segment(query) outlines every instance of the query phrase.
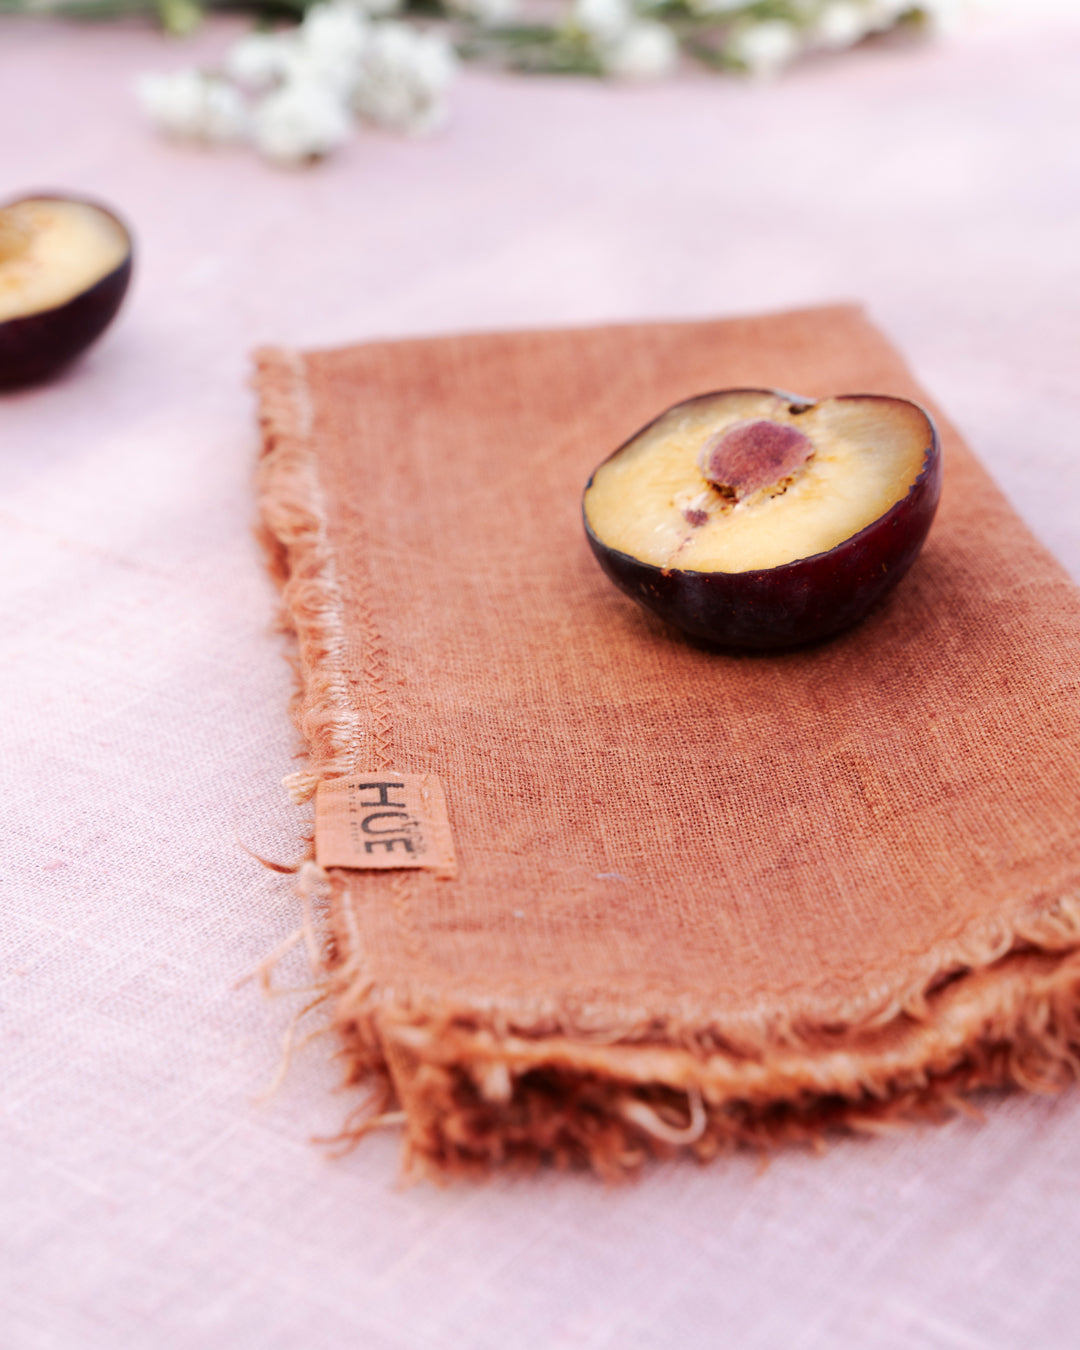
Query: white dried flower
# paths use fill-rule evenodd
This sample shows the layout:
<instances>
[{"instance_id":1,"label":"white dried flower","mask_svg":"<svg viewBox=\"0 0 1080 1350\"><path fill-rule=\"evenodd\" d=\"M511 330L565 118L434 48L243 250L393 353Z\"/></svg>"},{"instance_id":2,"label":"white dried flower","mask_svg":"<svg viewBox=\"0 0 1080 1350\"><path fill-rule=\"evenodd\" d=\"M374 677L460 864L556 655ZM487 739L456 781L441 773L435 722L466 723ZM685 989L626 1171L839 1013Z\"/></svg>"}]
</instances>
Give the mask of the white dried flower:
<instances>
[{"instance_id":1,"label":"white dried flower","mask_svg":"<svg viewBox=\"0 0 1080 1350\"><path fill-rule=\"evenodd\" d=\"M282 83L287 85L322 86L342 103L347 104L360 73L360 64L358 60L338 59L331 55L311 51L301 42L288 54Z\"/></svg>"},{"instance_id":2,"label":"white dried flower","mask_svg":"<svg viewBox=\"0 0 1080 1350\"><path fill-rule=\"evenodd\" d=\"M916 8L921 12L931 31L936 35L943 36L953 32L961 25L965 6L962 0L924 0L916 5L906 5L904 9Z\"/></svg>"},{"instance_id":3,"label":"white dried flower","mask_svg":"<svg viewBox=\"0 0 1080 1350\"><path fill-rule=\"evenodd\" d=\"M752 76L767 78L777 73L794 59L800 49L799 33L793 24L775 19L739 29L726 44L725 53L743 65Z\"/></svg>"},{"instance_id":4,"label":"white dried flower","mask_svg":"<svg viewBox=\"0 0 1080 1350\"><path fill-rule=\"evenodd\" d=\"M239 40L228 52L225 63L226 75L252 91L263 91L282 83L324 83L346 99L358 77L360 59L368 42L371 24L365 12L355 0L331 0L311 6L298 28L279 34L251 34Z\"/></svg>"},{"instance_id":5,"label":"white dried flower","mask_svg":"<svg viewBox=\"0 0 1080 1350\"><path fill-rule=\"evenodd\" d=\"M663 78L674 70L678 60L678 42L672 30L662 23L649 20L635 20L601 55L606 72L621 78L642 80Z\"/></svg>"},{"instance_id":6,"label":"white dried flower","mask_svg":"<svg viewBox=\"0 0 1080 1350\"><path fill-rule=\"evenodd\" d=\"M290 33L281 35L279 47L276 54L278 83L304 85L323 85L342 102L347 103L359 74L360 60L369 36L370 22L358 6L345 0L314 5L308 12L300 26Z\"/></svg>"},{"instance_id":7,"label":"white dried flower","mask_svg":"<svg viewBox=\"0 0 1080 1350\"><path fill-rule=\"evenodd\" d=\"M571 15L572 24L598 43L611 43L620 38L633 21L633 14L628 0L575 0Z\"/></svg>"},{"instance_id":8,"label":"white dried flower","mask_svg":"<svg viewBox=\"0 0 1080 1350\"><path fill-rule=\"evenodd\" d=\"M826 4L809 30L809 35L814 45L832 49L841 49L854 45L876 27L866 7L849 0L835 0L835 2Z\"/></svg>"},{"instance_id":9,"label":"white dried flower","mask_svg":"<svg viewBox=\"0 0 1080 1350\"><path fill-rule=\"evenodd\" d=\"M326 155L349 139L351 119L346 105L338 93L323 83L303 80L293 80L263 98L256 106L253 116L253 139L258 149L268 158L282 164L297 164Z\"/></svg>"},{"instance_id":10,"label":"white dried flower","mask_svg":"<svg viewBox=\"0 0 1080 1350\"><path fill-rule=\"evenodd\" d=\"M306 13L299 31L301 45L313 58L334 65L358 61L368 44L371 25L364 9L348 0L331 0L331 2L315 4Z\"/></svg>"},{"instance_id":11,"label":"white dried flower","mask_svg":"<svg viewBox=\"0 0 1080 1350\"><path fill-rule=\"evenodd\" d=\"M227 52L224 63L225 74L239 84L254 91L263 91L284 78L296 47L294 33L280 34L251 33L239 39Z\"/></svg>"},{"instance_id":12,"label":"white dried flower","mask_svg":"<svg viewBox=\"0 0 1080 1350\"><path fill-rule=\"evenodd\" d=\"M137 81L136 92L143 109L160 131L175 137L210 142L225 142L242 138L248 131L247 107L240 93L226 81L193 69L183 69L175 72L146 74Z\"/></svg>"},{"instance_id":13,"label":"white dried flower","mask_svg":"<svg viewBox=\"0 0 1080 1350\"><path fill-rule=\"evenodd\" d=\"M416 135L433 130L444 121L446 114L446 93L456 70L456 58L447 40L439 33L422 33L404 23L389 21L375 26L361 65L361 72L351 103L359 115L380 126Z\"/></svg>"}]
</instances>

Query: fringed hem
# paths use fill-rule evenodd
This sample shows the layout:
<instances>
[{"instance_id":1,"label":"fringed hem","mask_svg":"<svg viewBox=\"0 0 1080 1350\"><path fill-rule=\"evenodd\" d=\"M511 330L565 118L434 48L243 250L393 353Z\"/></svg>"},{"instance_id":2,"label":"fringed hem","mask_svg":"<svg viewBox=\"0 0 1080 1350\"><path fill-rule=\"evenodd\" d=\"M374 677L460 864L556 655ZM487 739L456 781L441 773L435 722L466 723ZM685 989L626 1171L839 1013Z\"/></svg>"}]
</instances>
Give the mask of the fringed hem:
<instances>
[{"instance_id":1,"label":"fringed hem","mask_svg":"<svg viewBox=\"0 0 1080 1350\"><path fill-rule=\"evenodd\" d=\"M649 1040L578 1038L570 1027L535 1036L515 1034L473 1014L420 1018L379 1003L375 992L343 968L329 972L348 1082L377 1081L381 1086L374 1112L404 1108L407 1161L416 1173L438 1176L481 1173L502 1165L587 1165L609 1179L634 1172L648 1159L686 1150L703 1161L740 1146L766 1150L789 1142L819 1146L830 1132L878 1133L920 1118L941 1118L967 1108L963 1097L979 1089L1013 1087L1053 1093L1073 1082L1080 1068L1080 951L1046 952L1023 945L982 969L962 971L923 993L923 1016L901 1013L889 1023L807 1028L797 1049L763 1039L752 1055L704 1050L700 1033ZM359 1140L370 1126L364 1117L349 1123L342 1137Z\"/></svg>"},{"instance_id":2,"label":"fringed hem","mask_svg":"<svg viewBox=\"0 0 1080 1350\"><path fill-rule=\"evenodd\" d=\"M322 937L325 988L333 1000L347 1082L368 1087L366 1102L346 1124L341 1137L351 1143L389 1120L406 1125L406 1160L414 1171L441 1177L482 1172L507 1164L587 1165L609 1179L634 1172L648 1159L687 1150L703 1161L738 1146L766 1149L785 1143L819 1144L829 1131L882 1132L909 1120L952 1114L974 1090L1013 1086L1043 1092L1064 1088L1080 1070L1080 890L1076 879L1021 915L976 923L927 954L903 989L882 973L857 1000L823 988L803 991L799 1010L779 1020L770 998L736 1016L671 1000L663 1020L642 1010L582 1007L578 1017L539 996L488 1010L481 996L414 995L409 1007L375 987L367 968L342 874L331 874L329 911ZM302 356L268 349L257 356L264 452L259 471L260 505L271 570L282 586L287 626L297 634L299 686L293 715L309 749L310 768L285 780L294 801L307 800L321 779L388 762L387 735L379 717L378 682L372 675L373 712L367 723L348 695L342 595L326 530L325 506L310 446L311 413Z\"/></svg>"}]
</instances>

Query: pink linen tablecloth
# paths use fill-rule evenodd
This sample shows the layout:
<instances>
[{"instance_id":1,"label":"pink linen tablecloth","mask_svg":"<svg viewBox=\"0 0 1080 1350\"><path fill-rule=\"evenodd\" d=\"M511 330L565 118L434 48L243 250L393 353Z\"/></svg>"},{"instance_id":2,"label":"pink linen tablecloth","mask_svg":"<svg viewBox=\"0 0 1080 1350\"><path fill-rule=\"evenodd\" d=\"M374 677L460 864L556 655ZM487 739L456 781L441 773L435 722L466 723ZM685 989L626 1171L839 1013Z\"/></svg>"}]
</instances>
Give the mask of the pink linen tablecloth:
<instances>
[{"instance_id":1,"label":"pink linen tablecloth","mask_svg":"<svg viewBox=\"0 0 1080 1350\"><path fill-rule=\"evenodd\" d=\"M987 16L939 47L885 47L808 65L767 87L688 76L650 89L466 75L444 135L417 143L367 133L315 172L274 171L241 152L206 153L158 142L140 121L129 90L137 72L219 54L236 25L215 22L187 49L135 27L72 28L19 20L0 21L0 193L53 185L103 196L130 217L140 240L137 281L128 309L100 347L55 385L0 400L4 844L0 987L4 1080L0 1153L0 1343L5 1349L320 1350L638 1350L1075 1347L1080 1335L1073 1255L1080 1237L1080 1095L988 1100L985 1118L834 1146L827 1155L658 1167L622 1191L557 1174L446 1190L395 1186L397 1140L386 1133L339 1161L308 1141L337 1127L353 1099L337 1092L331 1044L316 1039L267 1098L308 971L296 948L277 977L300 991L268 1004L245 975L297 928L292 890L244 853L291 859L303 821L278 784L295 766L288 671L270 626L275 602L252 541L251 467L257 450L247 353L257 344L324 345L403 334L733 313L856 298L898 343L1036 531L1080 579L1080 330L1075 319L1080 267L1080 12L1048 7Z\"/></svg>"}]
</instances>

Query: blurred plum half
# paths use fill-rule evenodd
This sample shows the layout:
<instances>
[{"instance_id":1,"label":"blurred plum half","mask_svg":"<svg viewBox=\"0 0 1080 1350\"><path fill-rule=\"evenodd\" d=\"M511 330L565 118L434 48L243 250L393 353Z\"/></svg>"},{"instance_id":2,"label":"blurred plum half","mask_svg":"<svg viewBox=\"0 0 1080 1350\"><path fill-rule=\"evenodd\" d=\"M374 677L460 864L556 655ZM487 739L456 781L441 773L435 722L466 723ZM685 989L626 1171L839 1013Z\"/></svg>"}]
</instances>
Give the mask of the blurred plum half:
<instances>
[{"instance_id":1,"label":"blurred plum half","mask_svg":"<svg viewBox=\"0 0 1080 1350\"><path fill-rule=\"evenodd\" d=\"M906 399L876 394L851 394L815 401L774 390L740 389L705 394L674 406L636 434L594 471L583 496L586 537L607 576L628 596L686 633L716 645L774 650L816 641L857 623L909 569L927 536L941 492L941 452L935 427L924 409Z\"/></svg>"},{"instance_id":2,"label":"blurred plum half","mask_svg":"<svg viewBox=\"0 0 1080 1350\"><path fill-rule=\"evenodd\" d=\"M132 240L126 228L112 212L94 202L43 194L17 200L0 208L0 388L13 388L46 379L81 353L103 332L118 311L130 279L132 264Z\"/></svg>"}]
</instances>

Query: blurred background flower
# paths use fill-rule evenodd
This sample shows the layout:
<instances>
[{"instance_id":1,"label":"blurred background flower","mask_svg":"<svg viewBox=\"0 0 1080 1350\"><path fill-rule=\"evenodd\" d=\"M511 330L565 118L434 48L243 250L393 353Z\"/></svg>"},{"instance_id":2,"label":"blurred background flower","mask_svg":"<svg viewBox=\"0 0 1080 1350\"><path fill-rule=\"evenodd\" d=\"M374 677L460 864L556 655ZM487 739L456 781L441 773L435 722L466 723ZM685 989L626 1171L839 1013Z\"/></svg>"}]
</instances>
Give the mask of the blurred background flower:
<instances>
[{"instance_id":1,"label":"blurred background flower","mask_svg":"<svg viewBox=\"0 0 1080 1350\"><path fill-rule=\"evenodd\" d=\"M144 111L163 134L208 143L246 141L275 162L295 164L317 160L342 144L358 121L409 135L423 135L443 125L458 58L523 72L567 73L627 80L655 80L670 75L682 59L736 75L767 80L804 55L836 51L900 28L929 34L949 24L962 0L663 0L314 0L239 0L255 17L258 28L234 44L217 71L182 69L143 77L136 90ZM236 0L0 0L0 10L97 17L145 12L172 34L189 34L216 3L237 9Z\"/></svg>"}]
</instances>

